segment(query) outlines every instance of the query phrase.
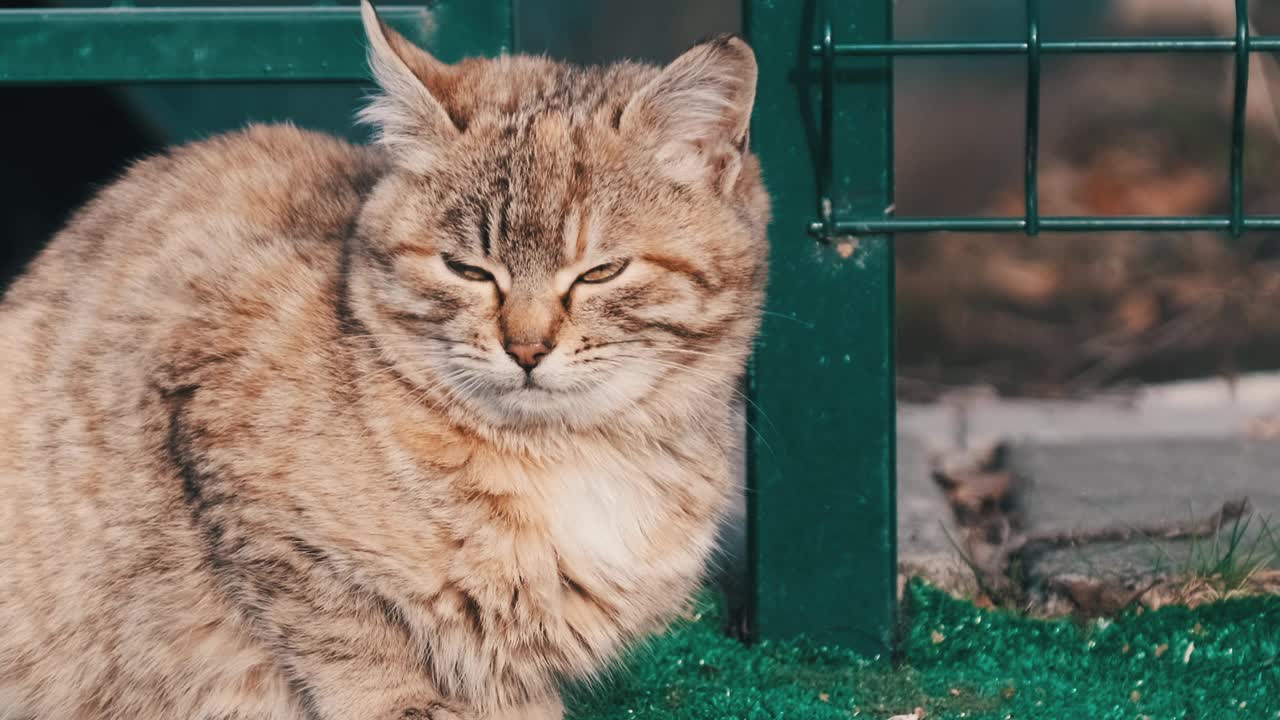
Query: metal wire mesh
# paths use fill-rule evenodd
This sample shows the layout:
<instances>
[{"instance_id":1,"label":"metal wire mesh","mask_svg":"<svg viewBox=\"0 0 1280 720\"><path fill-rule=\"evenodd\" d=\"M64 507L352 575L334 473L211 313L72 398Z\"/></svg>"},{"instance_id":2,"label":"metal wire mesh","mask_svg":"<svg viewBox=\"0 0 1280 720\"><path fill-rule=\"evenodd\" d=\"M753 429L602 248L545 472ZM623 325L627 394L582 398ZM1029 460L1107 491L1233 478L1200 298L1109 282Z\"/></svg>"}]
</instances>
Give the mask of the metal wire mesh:
<instances>
[{"instance_id":1,"label":"metal wire mesh","mask_svg":"<svg viewBox=\"0 0 1280 720\"><path fill-rule=\"evenodd\" d=\"M841 236L871 233L946 231L969 232L1021 232L1032 236L1043 232L1146 231L1222 231L1237 236L1248 230L1280 230L1280 216L1250 215L1245 212L1243 193L1245 129L1250 57L1253 53L1280 51L1280 36L1261 36L1250 34L1248 0L1235 0L1236 32L1232 38L1199 37L1046 41L1041 39L1040 0L1026 0L1026 40L1005 42L929 42L837 43L830 20L824 20L821 39L809 52L820 60L822 91L819 178L818 220L811 223L809 232L826 241ZM1041 216L1039 208L1039 167L1041 59L1044 54L1121 54L1126 53L1202 53L1234 55L1234 81L1229 174L1230 214L1190 216ZM1025 211L1021 217L893 217L890 210L880 217L839 217L832 196L834 170L831 160L835 138L833 103L839 57L953 56L957 55L1021 55L1026 57L1027 71L1024 185Z\"/></svg>"}]
</instances>

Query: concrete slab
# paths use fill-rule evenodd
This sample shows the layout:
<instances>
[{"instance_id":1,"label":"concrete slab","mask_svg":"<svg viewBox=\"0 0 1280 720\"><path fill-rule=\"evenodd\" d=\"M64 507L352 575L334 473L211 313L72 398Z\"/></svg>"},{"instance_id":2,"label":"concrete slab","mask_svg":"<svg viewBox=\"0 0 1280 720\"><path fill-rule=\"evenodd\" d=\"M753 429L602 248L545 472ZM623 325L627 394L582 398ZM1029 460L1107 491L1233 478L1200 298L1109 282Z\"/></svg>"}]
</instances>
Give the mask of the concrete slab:
<instances>
[{"instance_id":1,"label":"concrete slab","mask_svg":"<svg viewBox=\"0 0 1280 720\"><path fill-rule=\"evenodd\" d=\"M1011 464L1028 479L1023 501L1028 530L1058 530L1190 520L1213 512L1227 499L1248 497L1255 510L1251 532L1256 532L1265 520L1280 526L1280 397L1280 372L1245 376L1233 385L1220 380L1203 380L1148 387L1080 402L1009 400L976 393L958 394L943 404L899 405L900 468L899 537L903 558L937 553L939 532L934 514L948 510L928 478L928 452L973 447L1000 438L1012 442ZM1134 574L1155 568L1187 567L1192 550L1206 556L1215 552L1212 546L1142 541L1122 546L1100 546L1051 554L1037 569L1039 573ZM1275 547L1258 547L1275 556ZM1244 547L1254 547L1251 535Z\"/></svg>"},{"instance_id":2,"label":"concrete slab","mask_svg":"<svg viewBox=\"0 0 1280 720\"><path fill-rule=\"evenodd\" d=\"M1012 465L1028 478L1024 498L1027 527L1033 530L1065 530L1171 522L1192 522L1216 511L1225 500L1247 497L1255 511L1248 521L1240 552L1256 550L1280 567L1277 548L1258 536L1265 523L1280 524L1280 443L1238 438L1178 438L1170 439L1115 441L1082 441L1074 445L1021 442L1012 448ZM1149 540L1060 551L1047 556L1035 571L1045 576L1073 571L1096 576L1108 574L1133 575L1156 569L1175 570L1196 569L1227 553L1227 532L1212 541L1156 543ZM1274 528L1275 539L1280 542L1280 527Z\"/></svg>"}]
</instances>

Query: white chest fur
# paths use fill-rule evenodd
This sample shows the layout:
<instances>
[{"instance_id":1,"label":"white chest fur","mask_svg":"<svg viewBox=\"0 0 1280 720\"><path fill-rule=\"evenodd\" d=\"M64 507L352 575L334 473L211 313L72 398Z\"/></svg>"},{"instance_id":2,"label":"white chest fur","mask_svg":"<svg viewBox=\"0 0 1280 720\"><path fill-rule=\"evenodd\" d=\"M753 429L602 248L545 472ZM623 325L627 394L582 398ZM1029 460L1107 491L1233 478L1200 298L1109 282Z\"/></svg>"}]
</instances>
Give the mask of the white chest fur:
<instances>
[{"instance_id":1,"label":"white chest fur","mask_svg":"<svg viewBox=\"0 0 1280 720\"><path fill-rule=\"evenodd\" d=\"M678 530L670 523L677 510L672 499L662 488L685 481L684 472L673 459L662 454L649 454L626 457L614 450L579 455L548 469L548 509L550 513L551 540L557 553L581 580L606 581L615 586L629 586L642 581L661 564L666 572L674 571L673 563L696 573L703 554L697 551L701 538L690 538L684 548L694 556L686 559L661 556L660 546L671 547L669 534Z\"/></svg>"}]
</instances>

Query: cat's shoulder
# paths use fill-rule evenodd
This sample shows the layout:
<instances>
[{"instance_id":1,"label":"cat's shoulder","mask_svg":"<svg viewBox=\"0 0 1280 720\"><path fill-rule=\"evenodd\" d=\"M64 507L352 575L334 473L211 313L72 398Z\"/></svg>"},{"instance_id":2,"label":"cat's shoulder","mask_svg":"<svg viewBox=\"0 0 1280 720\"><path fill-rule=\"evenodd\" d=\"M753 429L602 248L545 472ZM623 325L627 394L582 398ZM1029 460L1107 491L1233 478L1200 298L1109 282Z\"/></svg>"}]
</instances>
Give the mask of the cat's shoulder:
<instances>
[{"instance_id":1,"label":"cat's shoulder","mask_svg":"<svg viewBox=\"0 0 1280 720\"><path fill-rule=\"evenodd\" d=\"M185 254L189 249L202 255L239 254L246 245L258 245L265 239L331 245L347 233L367 194L385 171L384 156L379 150L287 124L254 125L176 147L137 162L80 210L53 244L51 253L110 264L142 256Z\"/></svg>"},{"instance_id":2,"label":"cat's shoulder","mask_svg":"<svg viewBox=\"0 0 1280 720\"><path fill-rule=\"evenodd\" d=\"M84 302L95 302L84 278L92 278L94 287L134 288L147 298L195 283L232 288L245 286L247 269L257 268L295 278L306 271L322 279L331 271L368 192L385 171L382 151L286 124L255 125L172 148L136 162L79 210L6 295L6 305L50 297L59 290Z\"/></svg>"},{"instance_id":3,"label":"cat's shoulder","mask_svg":"<svg viewBox=\"0 0 1280 720\"><path fill-rule=\"evenodd\" d=\"M156 169L161 172L196 172L221 171L220 176L228 178L242 178L264 169L284 167L305 173L299 180L322 176L380 174L383 166L381 154L368 146L358 145L326 133L300 128L289 123L274 124L251 124L241 129L224 133L176 147L166 154L169 162L161 161Z\"/></svg>"},{"instance_id":4,"label":"cat's shoulder","mask_svg":"<svg viewBox=\"0 0 1280 720\"><path fill-rule=\"evenodd\" d=\"M279 124L257 124L168 148L163 152L137 160L90 205L124 198L133 190L143 189L161 193L161 198L172 194L191 196L197 191L219 186L226 191L259 191L287 176L291 181L284 189L303 190L317 184L340 185L345 181L355 184L372 182L384 172L385 162L381 153L369 146L357 145L329 134L303 129L287 123ZM208 196L210 202L218 200L218 196Z\"/></svg>"},{"instance_id":5,"label":"cat's shoulder","mask_svg":"<svg viewBox=\"0 0 1280 720\"><path fill-rule=\"evenodd\" d=\"M289 124L255 125L176 148L165 155L140 164L133 172L143 184L162 186L180 213L234 213L247 223L286 234L330 233L334 223L344 224L385 170L384 154L374 148L354 144L328 134L301 129Z\"/></svg>"}]
</instances>

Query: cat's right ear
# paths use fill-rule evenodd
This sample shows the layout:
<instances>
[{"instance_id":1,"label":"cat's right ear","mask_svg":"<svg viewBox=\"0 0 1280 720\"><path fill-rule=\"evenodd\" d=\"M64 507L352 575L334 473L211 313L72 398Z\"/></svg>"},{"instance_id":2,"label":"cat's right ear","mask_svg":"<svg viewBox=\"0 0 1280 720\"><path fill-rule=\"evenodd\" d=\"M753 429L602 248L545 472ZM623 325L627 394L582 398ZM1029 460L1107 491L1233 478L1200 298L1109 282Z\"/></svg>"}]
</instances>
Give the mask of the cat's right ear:
<instances>
[{"instance_id":1,"label":"cat's right ear","mask_svg":"<svg viewBox=\"0 0 1280 720\"><path fill-rule=\"evenodd\" d=\"M361 0L361 15L369 47L368 57L372 71L381 91L360 114L360 120L376 127L378 142L395 150L398 161L417 167L429 166L441 146L457 137L461 133L439 97L439 91L450 86L454 80L454 69L415 45L384 23L369 0Z\"/></svg>"},{"instance_id":2,"label":"cat's right ear","mask_svg":"<svg viewBox=\"0 0 1280 720\"><path fill-rule=\"evenodd\" d=\"M708 178L720 192L728 193L735 186L748 146L748 130L756 90L758 70L754 52L741 38L726 35L698 44L674 60L628 101L617 121L618 130L651 144L661 167L677 182L692 184Z\"/></svg>"}]
</instances>

